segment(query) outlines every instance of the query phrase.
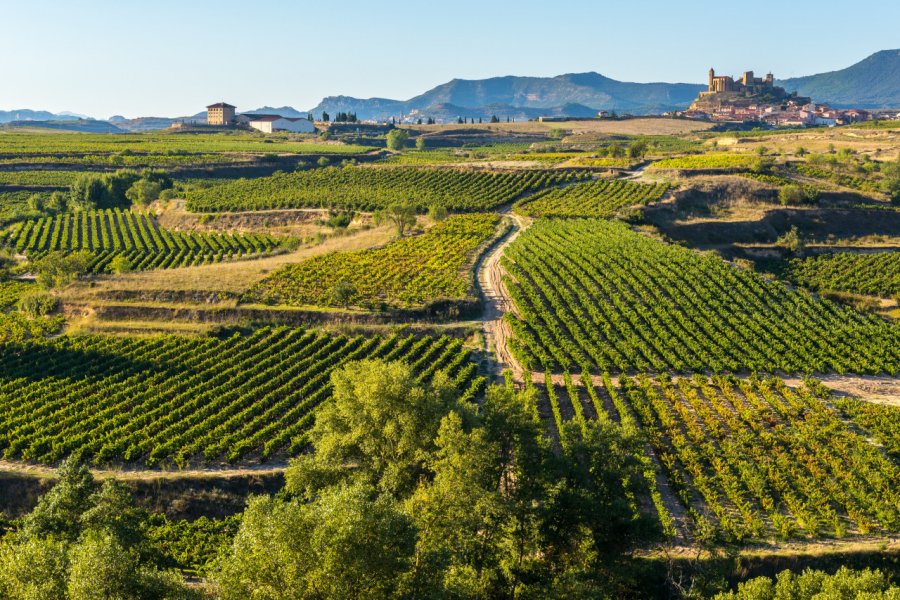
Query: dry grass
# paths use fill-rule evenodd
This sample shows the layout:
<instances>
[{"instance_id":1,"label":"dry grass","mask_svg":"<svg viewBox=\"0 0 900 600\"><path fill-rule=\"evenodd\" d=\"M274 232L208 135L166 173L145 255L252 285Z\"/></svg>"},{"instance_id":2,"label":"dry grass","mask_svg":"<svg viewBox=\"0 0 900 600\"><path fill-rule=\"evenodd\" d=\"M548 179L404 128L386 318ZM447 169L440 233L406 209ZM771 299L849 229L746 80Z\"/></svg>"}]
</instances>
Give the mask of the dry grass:
<instances>
[{"instance_id":1,"label":"dry grass","mask_svg":"<svg viewBox=\"0 0 900 600\"><path fill-rule=\"evenodd\" d=\"M895 160L900 154L900 127L896 130L875 130L842 128L828 129L814 129L803 132L781 133L775 131L769 135L740 137L740 134L728 134L714 138L720 146L727 146L731 149L741 149L753 152L761 146L793 155L800 146L812 153L827 153L831 145L836 149L849 148L860 154L866 154L877 160Z\"/></svg>"},{"instance_id":2,"label":"dry grass","mask_svg":"<svg viewBox=\"0 0 900 600\"><path fill-rule=\"evenodd\" d=\"M361 231L351 235L331 238L318 245L305 247L293 252L259 259L221 263L187 268L155 270L116 276L103 276L89 282L80 282L67 289L62 297L64 301L79 300L108 291L165 291L188 292L192 291L241 293L273 271L285 265L295 263L330 252L359 250L386 244L393 236L393 230L384 226Z\"/></svg>"}]
</instances>

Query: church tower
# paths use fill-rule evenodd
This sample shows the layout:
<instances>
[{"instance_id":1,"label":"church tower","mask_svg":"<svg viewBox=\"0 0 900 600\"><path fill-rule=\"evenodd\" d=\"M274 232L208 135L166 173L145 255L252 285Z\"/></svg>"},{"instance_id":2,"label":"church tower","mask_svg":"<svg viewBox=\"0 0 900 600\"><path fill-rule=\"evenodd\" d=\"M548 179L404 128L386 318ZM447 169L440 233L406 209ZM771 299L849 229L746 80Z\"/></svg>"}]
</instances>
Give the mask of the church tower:
<instances>
[{"instance_id":1,"label":"church tower","mask_svg":"<svg viewBox=\"0 0 900 600\"><path fill-rule=\"evenodd\" d=\"M715 75L714 69L711 67L709 71L708 86L708 91L712 92L713 91L713 83Z\"/></svg>"}]
</instances>

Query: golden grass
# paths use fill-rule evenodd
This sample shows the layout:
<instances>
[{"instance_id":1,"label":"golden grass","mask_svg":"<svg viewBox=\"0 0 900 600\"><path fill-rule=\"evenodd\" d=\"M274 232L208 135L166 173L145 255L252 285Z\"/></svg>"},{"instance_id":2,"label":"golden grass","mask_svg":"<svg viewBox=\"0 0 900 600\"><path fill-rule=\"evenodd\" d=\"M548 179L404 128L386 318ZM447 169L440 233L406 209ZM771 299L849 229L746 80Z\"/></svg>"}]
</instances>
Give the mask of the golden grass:
<instances>
[{"instance_id":1,"label":"golden grass","mask_svg":"<svg viewBox=\"0 0 900 600\"><path fill-rule=\"evenodd\" d=\"M241 293L273 271L285 265L295 263L330 252L359 250L386 244L393 236L393 230L386 226L367 229L351 235L331 238L318 245L301 248L297 251L264 258L175 269L164 269L113 276L103 276L89 282L80 282L67 289L63 296L63 301L80 299L107 291L164 291L187 292L193 291Z\"/></svg>"}]
</instances>

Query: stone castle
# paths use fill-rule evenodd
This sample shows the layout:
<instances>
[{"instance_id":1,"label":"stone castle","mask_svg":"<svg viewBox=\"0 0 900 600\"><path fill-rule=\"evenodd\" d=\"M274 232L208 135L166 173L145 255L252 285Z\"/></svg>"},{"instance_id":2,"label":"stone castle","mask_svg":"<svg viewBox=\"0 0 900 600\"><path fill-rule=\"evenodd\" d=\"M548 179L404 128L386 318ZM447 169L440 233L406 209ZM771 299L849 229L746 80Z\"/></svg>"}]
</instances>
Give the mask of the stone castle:
<instances>
[{"instance_id":1,"label":"stone castle","mask_svg":"<svg viewBox=\"0 0 900 600\"><path fill-rule=\"evenodd\" d=\"M712 113L723 107L746 107L764 105L804 104L809 102L809 98L801 98L795 94L788 94L784 88L775 86L773 74L769 73L763 78L756 77L752 71L744 72L740 78L717 75L712 67L708 74L708 87L706 91L701 91L689 110L708 113Z\"/></svg>"},{"instance_id":2,"label":"stone castle","mask_svg":"<svg viewBox=\"0 0 900 600\"><path fill-rule=\"evenodd\" d=\"M765 93L774 89L774 77L772 73L768 73L765 78L761 78L755 77L753 71L744 72L741 78L737 82L731 76L716 76L714 69L710 67L708 81L708 91L699 93L701 98L707 95L728 92L733 92L748 95Z\"/></svg>"}]
</instances>

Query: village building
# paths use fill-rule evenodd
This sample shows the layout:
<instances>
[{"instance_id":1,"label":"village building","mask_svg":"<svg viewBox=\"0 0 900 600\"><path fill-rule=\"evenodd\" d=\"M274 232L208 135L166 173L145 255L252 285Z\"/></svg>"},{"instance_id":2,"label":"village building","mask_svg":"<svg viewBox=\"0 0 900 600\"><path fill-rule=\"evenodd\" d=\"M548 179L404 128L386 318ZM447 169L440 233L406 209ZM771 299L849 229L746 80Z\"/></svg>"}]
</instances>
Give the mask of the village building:
<instances>
[{"instance_id":1,"label":"village building","mask_svg":"<svg viewBox=\"0 0 900 600\"><path fill-rule=\"evenodd\" d=\"M315 131L315 127L314 123L306 118L301 118L283 117L279 115L261 114L247 114L236 117L236 123L240 125L244 125L256 130L266 133L272 133L280 131L299 133L311 133Z\"/></svg>"},{"instance_id":2,"label":"village building","mask_svg":"<svg viewBox=\"0 0 900 600\"><path fill-rule=\"evenodd\" d=\"M207 125L222 126L233 125L235 118L235 113L236 107L224 102L221 102L207 106Z\"/></svg>"}]
</instances>

